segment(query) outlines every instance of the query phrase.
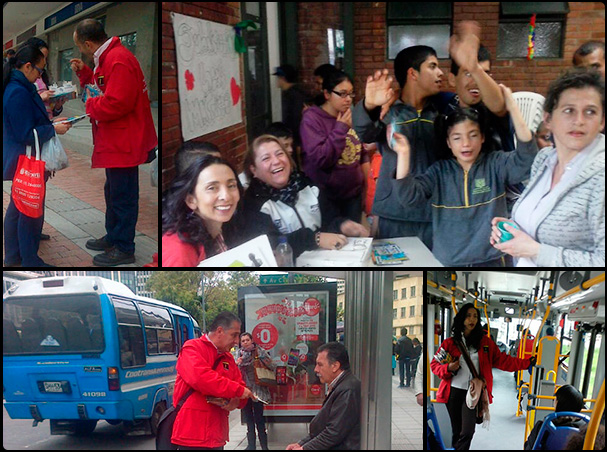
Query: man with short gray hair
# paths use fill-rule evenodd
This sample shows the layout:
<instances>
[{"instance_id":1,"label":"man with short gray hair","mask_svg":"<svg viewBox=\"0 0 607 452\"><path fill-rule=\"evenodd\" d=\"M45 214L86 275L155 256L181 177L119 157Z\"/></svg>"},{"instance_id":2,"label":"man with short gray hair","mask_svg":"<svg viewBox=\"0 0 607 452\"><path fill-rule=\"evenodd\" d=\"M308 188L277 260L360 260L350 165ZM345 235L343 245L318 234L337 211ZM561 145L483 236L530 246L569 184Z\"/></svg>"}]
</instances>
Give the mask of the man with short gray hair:
<instances>
[{"instance_id":1,"label":"man with short gray hair","mask_svg":"<svg viewBox=\"0 0 607 452\"><path fill-rule=\"evenodd\" d=\"M321 382L328 384L328 393L321 409L311 422L308 436L297 443L289 444L286 450L360 450L360 381L351 373L348 352L340 342L330 342L319 347L317 355L315 371L319 377Z\"/></svg>"}]
</instances>

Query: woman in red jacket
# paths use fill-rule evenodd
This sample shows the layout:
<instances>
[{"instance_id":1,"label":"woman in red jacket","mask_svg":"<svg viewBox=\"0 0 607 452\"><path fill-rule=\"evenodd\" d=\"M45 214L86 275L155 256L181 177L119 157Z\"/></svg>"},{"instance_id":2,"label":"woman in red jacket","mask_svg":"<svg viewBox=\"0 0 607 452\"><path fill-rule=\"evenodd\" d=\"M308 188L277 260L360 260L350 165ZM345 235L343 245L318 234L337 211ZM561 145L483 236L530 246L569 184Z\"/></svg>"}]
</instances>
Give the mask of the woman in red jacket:
<instances>
[{"instance_id":1,"label":"woman in red jacket","mask_svg":"<svg viewBox=\"0 0 607 452\"><path fill-rule=\"evenodd\" d=\"M473 376L459 347L466 347L472 363L483 380L487 388L489 403L492 403L492 386L493 382L492 371L493 367L506 371L512 371L526 369L535 362L535 358L527 359L520 359L511 357L500 351L492 339L485 334L480 323L480 313L471 302L461 308L455 317L452 329L452 336L443 342L431 362L432 372L441 378L437 396L437 402L446 404L451 421L453 434L452 445L456 450L469 450L475 429L476 417L476 409L469 409L466 403L466 394ZM456 345L456 339L460 345Z\"/></svg>"}]
</instances>

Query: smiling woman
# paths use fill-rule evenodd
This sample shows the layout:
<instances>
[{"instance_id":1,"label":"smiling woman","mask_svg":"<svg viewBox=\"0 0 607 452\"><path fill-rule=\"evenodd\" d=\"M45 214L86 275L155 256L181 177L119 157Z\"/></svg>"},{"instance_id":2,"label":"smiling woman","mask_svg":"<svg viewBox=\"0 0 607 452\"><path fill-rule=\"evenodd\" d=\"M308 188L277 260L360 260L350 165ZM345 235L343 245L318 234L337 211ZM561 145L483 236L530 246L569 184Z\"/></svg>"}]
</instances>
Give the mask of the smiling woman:
<instances>
[{"instance_id":1,"label":"smiling woman","mask_svg":"<svg viewBox=\"0 0 607 452\"><path fill-rule=\"evenodd\" d=\"M291 156L286 152L278 138L271 135L262 135L255 140L244 162L245 170L253 176L251 184L247 190L243 204L243 216L244 234L249 238L267 234L273 249L278 245L281 236L285 236L295 258L305 251L319 248L330 249L339 249L347 243L346 235L353 236L365 236L369 233L363 226L345 218L337 216L337 210L318 188L306 177L297 171Z\"/></svg>"},{"instance_id":2,"label":"smiling woman","mask_svg":"<svg viewBox=\"0 0 607 452\"><path fill-rule=\"evenodd\" d=\"M222 231L223 225L231 220L235 212L243 191L235 170L228 162L211 155L205 155L195 159L175 181L163 198L163 266L196 266L204 259L227 250L231 240L230 235L225 241Z\"/></svg>"}]
</instances>

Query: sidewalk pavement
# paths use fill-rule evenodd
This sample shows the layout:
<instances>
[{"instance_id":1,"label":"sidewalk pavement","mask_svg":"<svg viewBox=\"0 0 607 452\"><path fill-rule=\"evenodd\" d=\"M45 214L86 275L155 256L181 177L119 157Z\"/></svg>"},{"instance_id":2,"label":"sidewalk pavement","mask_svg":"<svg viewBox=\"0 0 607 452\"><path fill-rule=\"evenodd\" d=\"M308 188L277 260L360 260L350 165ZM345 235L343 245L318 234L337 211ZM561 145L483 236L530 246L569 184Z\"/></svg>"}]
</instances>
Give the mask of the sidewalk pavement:
<instances>
[{"instance_id":1,"label":"sidewalk pavement","mask_svg":"<svg viewBox=\"0 0 607 452\"><path fill-rule=\"evenodd\" d=\"M57 172L55 176L47 182L45 221L43 232L51 236L50 240L40 242L39 255L47 264L63 267L93 267L92 258L99 253L85 248L86 241L92 238L102 238L105 234L105 202L104 195L105 169L91 169L91 158L93 147L90 121L85 119L75 124L65 135L59 136L69 158L70 165L67 169ZM150 185L150 164L139 166L139 184L140 190L138 219L136 229L135 243L136 249L135 254L136 262L124 267L139 267L152 261L152 255L158 251L158 188ZM84 105L79 98L65 104L62 116L72 116L84 113ZM11 181L3 182L3 217L10 200ZM158 108L151 108L157 131L157 118Z\"/></svg>"},{"instance_id":2,"label":"sidewalk pavement","mask_svg":"<svg viewBox=\"0 0 607 452\"><path fill-rule=\"evenodd\" d=\"M392 450L423 450L423 407L416 403L415 388L398 388L399 380L397 369L397 375L392 377ZM297 442L308 435L308 424L297 423L293 424L267 424L268 438L268 445L270 450L285 450L288 444ZM225 450L244 450L247 446L247 425L241 425L241 419L240 410L233 410L230 414L230 441L225 445ZM256 442L257 450L261 450L258 437Z\"/></svg>"}]
</instances>

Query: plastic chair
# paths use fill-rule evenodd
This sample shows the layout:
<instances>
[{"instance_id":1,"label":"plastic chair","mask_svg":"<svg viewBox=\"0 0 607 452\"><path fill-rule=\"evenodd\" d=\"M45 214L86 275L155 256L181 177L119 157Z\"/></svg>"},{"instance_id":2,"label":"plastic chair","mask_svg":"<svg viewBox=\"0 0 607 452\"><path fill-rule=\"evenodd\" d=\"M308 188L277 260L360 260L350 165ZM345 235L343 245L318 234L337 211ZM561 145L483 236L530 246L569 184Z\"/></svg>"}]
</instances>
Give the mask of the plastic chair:
<instances>
[{"instance_id":1,"label":"plastic chair","mask_svg":"<svg viewBox=\"0 0 607 452\"><path fill-rule=\"evenodd\" d=\"M543 95L535 93L534 92L522 92L516 92L512 94L518 106L527 125L532 132L535 132L543 119L543 107L545 100Z\"/></svg>"},{"instance_id":2,"label":"plastic chair","mask_svg":"<svg viewBox=\"0 0 607 452\"><path fill-rule=\"evenodd\" d=\"M553 422L555 418L566 416L574 417L582 420L588 423L590 419L587 415L575 412L557 412L549 415L545 418L532 450L563 450L567 444L570 436L575 433L579 432L579 428L568 426L555 426Z\"/></svg>"}]
</instances>

